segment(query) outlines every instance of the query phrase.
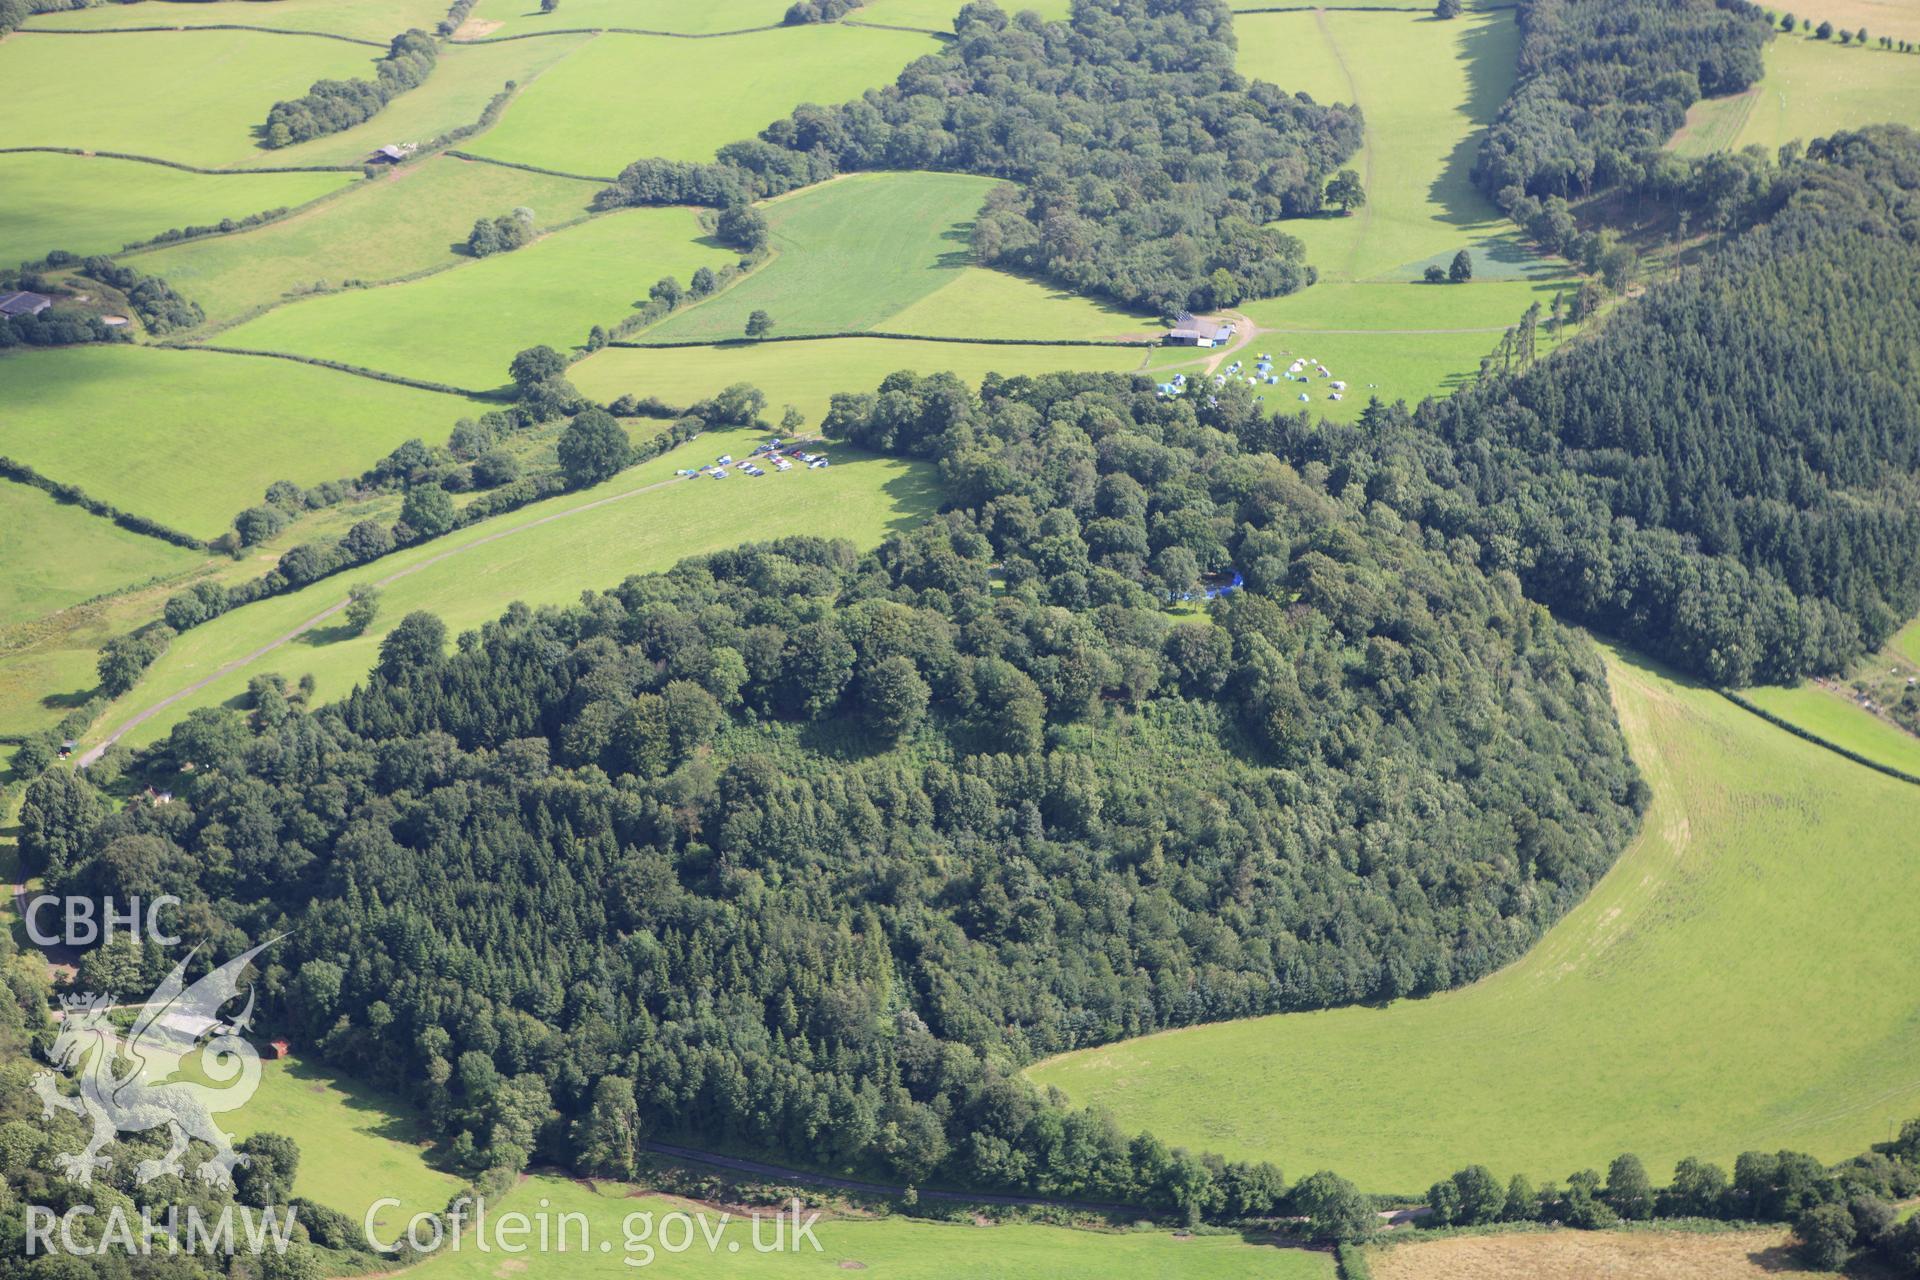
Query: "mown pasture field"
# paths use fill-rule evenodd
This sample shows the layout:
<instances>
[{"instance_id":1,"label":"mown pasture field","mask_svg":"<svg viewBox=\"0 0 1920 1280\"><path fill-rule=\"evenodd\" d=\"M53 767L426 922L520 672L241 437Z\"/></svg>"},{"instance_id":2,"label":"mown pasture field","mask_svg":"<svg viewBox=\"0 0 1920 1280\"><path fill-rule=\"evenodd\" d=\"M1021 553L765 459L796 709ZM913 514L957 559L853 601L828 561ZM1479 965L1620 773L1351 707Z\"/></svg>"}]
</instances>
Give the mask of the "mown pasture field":
<instances>
[{"instance_id":1,"label":"mown pasture field","mask_svg":"<svg viewBox=\"0 0 1920 1280\"><path fill-rule=\"evenodd\" d=\"M938 47L930 35L828 23L698 40L623 34L601 34L527 88L499 125L467 148L477 154L569 173L611 177L635 159L657 156L683 160L710 160L721 145L751 137L801 103L839 103L892 80L908 63ZM512 42L539 46L546 40Z\"/></svg>"},{"instance_id":2,"label":"mown pasture field","mask_svg":"<svg viewBox=\"0 0 1920 1280\"><path fill-rule=\"evenodd\" d=\"M949 370L973 385L990 371L1010 376L1068 370L1128 372L1141 364L1143 351L1131 348L971 344L856 338L678 348L608 348L575 365L569 374L580 391L600 401L626 394L655 394L675 406L691 403L736 382L749 382L765 392L776 419L781 405L795 404L812 425L818 425L836 392L871 392L885 376L903 369L925 374Z\"/></svg>"},{"instance_id":3,"label":"mown pasture field","mask_svg":"<svg viewBox=\"0 0 1920 1280\"><path fill-rule=\"evenodd\" d=\"M127 585L189 569L204 558L198 553L126 530L28 486L0 480L0 596L0 627L46 614Z\"/></svg>"},{"instance_id":4,"label":"mown pasture field","mask_svg":"<svg viewBox=\"0 0 1920 1280\"><path fill-rule=\"evenodd\" d=\"M237 219L274 208L297 207L357 180L355 174L311 173L208 176L138 162L50 153L0 154L0 186L9 196L0 207L0 263L9 267L59 249L79 254L118 253L128 244L189 225L217 225L224 217Z\"/></svg>"},{"instance_id":5,"label":"mown pasture field","mask_svg":"<svg viewBox=\"0 0 1920 1280\"><path fill-rule=\"evenodd\" d=\"M489 1213L545 1213L558 1241L564 1213L568 1252L534 1249L502 1262L500 1253L481 1253L470 1236L457 1251L450 1245L417 1269L423 1280L491 1280L506 1273L531 1280L632 1275L786 1277L857 1271L896 1280L1081 1280L1122 1276L1144 1280L1333 1280L1332 1256L1219 1234L1182 1238L1167 1231L1095 1232L1026 1224L956 1224L903 1218L825 1217L812 1230L820 1251L792 1240L790 1220L785 1251L755 1252L751 1225L739 1213L723 1224L720 1209L609 1184L592 1187L548 1176L530 1178L503 1200L489 1205ZM693 1247L674 1253L660 1243L681 1246L680 1224L658 1234L668 1214L702 1214L714 1239L712 1253L699 1225L688 1221ZM762 1244L774 1242L773 1223L761 1223Z\"/></svg>"},{"instance_id":6,"label":"mown pasture field","mask_svg":"<svg viewBox=\"0 0 1920 1280\"><path fill-rule=\"evenodd\" d=\"M1677 153L1691 157L1758 144L1770 151L1791 140L1804 141L1872 123L1891 122L1920 127L1920 59L1870 47L1845 47L1799 35L1779 35L1765 49L1766 72L1761 82L1744 94L1698 102L1689 113L1687 124L1671 144Z\"/></svg>"},{"instance_id":7,"label":"mown pasture field","mask_svg":"<svg viewBox=\"0 0 1920 1280\"><path fill-rule=\"evenodd\" d=\"M0 431L0 450L58 481L77 485L98 499L205 539L222 533L239 510L260 501L266 486L283 477L304 485L356 474L410 436L442 440L458 417L476 411L470 401L281 360L123 345L16 351L0 357L0 377L9 398L7 419Z\"/></svg>"},{"instance_id":8,"label":"mown pasture field","mask_svg":"<svg viewBox=\"0 0 1920 1280\"><path fill-rule=\"evenodd\" d=\"M1920 883L1910 837L1920 819L1920 791L1779 730L1715 694L1613 654L1607 667L1627 739L1654 795L1640 835L1590 896L1517 963L1470 987L1422 1000L1249 1020L1163 1034L1050 1059L1030 1075L1171 1142L1285 1160L1289 1169L1334 1167L1370 1190L1412 1193L1470 1161L1542 1180L1605 1164L1622 1150L1640 1153L1658 1182L1687 1154L1730 1163L1740 1150L1794 1148L1837 1160L1888 1137L1890 1123L1920 1111L1920 1005L1912 990L1883 980L1913 949L1920 926L1905 905Z\"/></svg>"},{"instance_id":9,"label":"mown pasture field","mask_svg":"<svg viewBox=\"0 0 1920 1280\"><path fill-rule=\"evenodd\" d=\"M473 9L461 39L494 39L542 34L569 28L623 28L700 35L748 30L780 24L790 0L707 0L693 5L680 0L572 0L554 13L542 13L536 0L482 0Z\"/></svg>"},{"instance_id":10,"label":"mown pasture field","mask_svg":"<svg viewBox=\"0 0 1920 1280\"><path fill-rule=\"evenodd\" d=\"M30 18L27 29L93 31L104 29L154 26L193 27L230 24L332 34L385 43L393 36L413 27L432 32L448 7L440 0L270 0L146 0L136 4L108 4L86 9L43 14Z\"/></svg>"},{"instance_id":11,"label":"mown pasture field","mask_svg":"<svg viewBox=\"0 0 1920 1280\"><path fill-rule=\"evenodd\" d=\"M476 125L491 101L511 80L521 92L586 44L590 36L566 35L548 39L480 45L443 45L435 70L424 84L397 96L369 120L351 128L279 150L261 150L248 167L278 164L359 164L388 143L428 143L453 130ZM304 81L293 92L305 92Z\"/></svg>"},{"instance_id":12,"label":"mown pasture field","mask_svg":"<svg viewBox=\"0 0 1920 1280\"><path fill-rule=\"evenodd\" d=\"M1132 313L1113 303L1066 291L1055 285L980 266L964 266L934 292L887 318L877 329L933 337L998 336L1050 341L1120 337L1160 337L1165 327L1160 317Z\"/></svg>"},{"instance_id":13,"label":"mown pasture field","mask_svg":"<svg viewBox=\"0 0 1920 1280\"><path fill-rule=\"evenodd\" d=\"M1807 1277L1833 1274L1803 1269L1790 1253L1791 1234L1776 1228L1701 1232L1662 1230L1584 1232L1572 1230L1458 1236L1368 1249L1368 1263L1376 1280L1586 1280L1598 1276L1631 1276L1639 1280L1755 1280L1784 1273Z\"/></svg>"},{"instance_id":14,"label":"mown pasture field","mask_svg":"<svg viewBox=\"0 0 1920 1280\"><path fill-rule=\"evenodd\" d=\"M1429 13L1314 12L1236 15L1240 71L1324 101L1358 103L1366 116L1365 146L1348 164L1362 174L1369 203L1351 215L1287 221L1281 229L1302 239L1323 280L1417 279L1428 261L1447 260L1461 247L1473 249L1481 277L1532 275L1545 267L1472 183L1469 174L1478 133L1491 121L1512 84L1518 36L1511 11L1471 13L1449 23L1432 20Z\"/></svg>"},{"instance_id":15,"label":"mown pasture field","mask_svg":"<svg viewBox=\"0 0 1920 1280\"><path fill-rule=\"evenodd\" d=\"M740 338L753 310L767 310L779 335L837 333L872 328L949 283L974 262L969 237L971 223L994 181L967 175L931 173L868 173L851 175L763 203L773 260L725 292L681 309L645 333L648 340L722 340Z\"/></svg>"},{"instance_id":16,"label":"mown pasture field","mask_svg":"<svg viewBox=\"0 0 1920 1280\"><path fill-rule=\"evenodd\" d=\"M1845 695L1812 683L1793 687L1762 687L1743 690L1743 695L1755 705L1825 740L1876 762L1920 777L1920 739L1864 709Z\"/></svg>"},{"instance_id":17,"label":"mown pasture field","mask_svg":"<svg viewBox=\"0 0 1920 1280\"><path fill-rule=\"evenodd\" d=\"M1372 397L1416 403L1429 395L1447 395L1478 374L1480 360L1495 348L1505 330L1535 301L1548 313L1555 295L1574 287L1563 280L1507 280L1441 285L1394 283L1317 285L1290 296L1248 304L1242 308L1264 331L1239 358L1266 351L1284 366L1297 356L1318 361L1349 386L1341 402L1330 401L1326 380L1261 387L1268 401L1290 409L1307 407L1316 415L1339 421L1355 421ZM1543 326L1537 337L1537 353L1543 357L1557 340ZM1313 398L1303 407L1296 398L1303 390Z\"/></svg>"},{"instance_id":18,"label":"mown pasture field","mask_svg":"<svg viewBox=\"0 0 1920 1280\"><path fill-rule=\"evenodd\" d=\"M314 584L301 591L248 606L181 635L137 687L105 712L94 734L110 733L140 711L216 675L213 684L177 702L127 736L129 746L152 742L195 707L215 705L244 693L248 679L266 670L294 679L313 673L319 702L339 699L373 667L380 638L408 612L435 612L453 633L498 617L513 600L535 605L573 603L584 589L610 589L631 574L662 570L690 555L796 534L845 538L864 548L876 545L888 531L916 523L932 510L937 498L931 468L834 449L831 468L749 478L674 480L674 471L701 465L724 453L745 454L765 433L736 430L710 433L590 489L548 500ZM384 581L380 616L366 634L349 637L335 620L248 664L221 671L345 598L351 585Z\"/></svg>"},{"instance_id":19,"label":"mown pasture field","mask_svg":"<svg viewBox=\"0 0 1920 1280\"><path fill-rule=\"evenodd\" d=\"M159 275L202 306L213 328L318 287L338 288L348 279L374 283L471 261L463 246L476 218L507 214L519 206L533 210L537 225L550 226L584 216L597 188L591 184L439 155L382 176L292 217L240 234L210 238L138 254L127 260L140 270Z\"/></svg>"},{"instance_id":20,"label":"mown pasture field","mask_svg":"<svg viewBox=\"0 0 1920 1280\"><path fill-rule=\"evenodd\" d=\"M391 1197L403 1201L401 1207L384 1209L374 1220L376 1237L388 1243L400 1234L411 1214L440 1211L463 1186L462 1180L428 1163L429 1135L423 1122L399 1099L346 1077L318 1062L286 1058L263 1062L260 1087L246 1106L229 1114L236 1137L271 1131L293 1138L302 1153L293 1191L348 1215L358 1228L378 1198Z\"/></svg>"},{"instance_id":21,"label":"mown pasture field","mask_svg":"<svg viewBox=\"0 0 1920 1280\"><path fill-rule=\"evenodd\" d=\"M1453 22L1439 22L1422 12L1311 11L1237 14L1240 71L1323 101L1357 102L1366 116L1365 145L1351 162L1368 190L1368 204L1352 214L1288 220L1278 227L1303 241L1321 282L1290 296L1246 302L1237 308L1268 333L1253 345L1256 351L1316 356L1353 386L1340 403L1328 401L1318 388L1268 387L1261 393L1297 409L1301 389L1313 397L1306 407L1335 420L1352 421L1372 396L1416 402L1430 394L1446 394L1477 374L1480 361L1533 300L1548 306L1555 291L1575 288L1560 265L1536 256L1469 180L1476 137L1497 111L1512 82L1518 35L1510 11L1472 12ZM1473 256L1476 277L1469 286L1418 284L1427 264L1446 265L1462 247Z\"/></svg>"},{"instance_id":22,"label":"mown pasture field","mask_svg":"<svg viewBox=\"0 0 1920 1280\"><path fill-rule=\"evenodd\" d=\"M1893 638L1890 644L1894 650L1908 661L1920 667L1920 618L1904 626Z\"/></svg>"},{"instance_id":23,"label":"mown pasture field","mask_svg":"<svg viewBox=\"0 0 1920 1280\"><path fill-rule=\"evenodd\" d=\"M564 350L584 343L593 324L613 325L646 300L649 287L662 276L673 275L685 282L701 265L719 269L736 255L703 234L693 211L681 208L621 210L547 235L516 251L474 261L419 280L304 299L237 326L218 336L220 345L295 353L472 389L490 389L506 385L508 364L518 351L542 342Z\"/></svg>"},{"instance_id":24,"label":"mown pasture field","mask_svg":"<svg viewBox=\"0 0 1920 1280\"><path fill-rule=\"evenodd\" d=\"M231 30L106 34L34 34L24 29L0 44L0 81L8 85L6 145L113 150L212 168L316 161L286 159L295 149L274 153L259 147L254 131L277 100L301 96L316 79L370 77L379 50L340 41Z\"/></svg>"}]
</instances>

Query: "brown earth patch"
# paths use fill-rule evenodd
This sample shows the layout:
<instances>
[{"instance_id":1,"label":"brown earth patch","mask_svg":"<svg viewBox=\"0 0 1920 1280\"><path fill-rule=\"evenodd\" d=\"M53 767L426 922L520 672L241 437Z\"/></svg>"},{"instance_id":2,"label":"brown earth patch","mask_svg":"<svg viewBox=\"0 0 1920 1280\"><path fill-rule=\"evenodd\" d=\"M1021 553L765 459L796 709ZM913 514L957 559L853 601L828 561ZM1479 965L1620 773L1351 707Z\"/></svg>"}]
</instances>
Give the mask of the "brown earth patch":
<instances>
[{"instance_id":1,"label":"brown earth patch","mask_svg":"<svg viewBox=\"0 0 1920 1280\"><path fill-rule=\"evenodd\" d=\"M1672 1231L1592 1232L1568 1230L1449 1238L1372 1250L1369 1259L1376 1280L1630 1280L1750 1280L1784 1274L1808 1277L1829 1274L1804 1271L1788 1252L1789 1232L1770 1229L1703 1233Z\"/></svg>"}]
</instances>

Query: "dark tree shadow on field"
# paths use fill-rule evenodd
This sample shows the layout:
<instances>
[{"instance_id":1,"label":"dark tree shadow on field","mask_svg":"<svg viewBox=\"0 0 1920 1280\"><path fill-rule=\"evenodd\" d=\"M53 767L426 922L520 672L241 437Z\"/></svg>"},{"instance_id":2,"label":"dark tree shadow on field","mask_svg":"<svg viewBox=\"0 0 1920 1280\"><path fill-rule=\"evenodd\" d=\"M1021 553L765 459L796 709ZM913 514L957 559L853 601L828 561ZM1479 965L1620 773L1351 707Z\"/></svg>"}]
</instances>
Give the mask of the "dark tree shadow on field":
<instances>
[{"instance_id":1,"label":"dark tree shadow on field","mask_svg":"<svg viewBox=\"0 0 1920 1280\"><path fill-rule=\"evenodd\" d=\"M941 233L940 240L961 244L962 248L943 252L937 257L935 265L942 269L958 270L972 265L981 265L973 248L971 238L975 224L972 220L954 224Z\"/></svg>"},{"instance_id":2,"label":"dark tree shadow on field","mask_svg":"<svg viewBox=\"0 0 1920 1280\"><path fill-rule=\"evenodd\" d=\"M43 696L40 700L40 705L50 710L73 710L84 706L95 697L102 696L102 691L96 686L90 689L79 690L63 693L51 693Z\"/></svg>"},{"instance_id":3,"label":"dark tree shadow on field","mask_svg":"<svg viewBox=\"0 0 1920 1280\"><path fill-rule=\"evenodd\" d=\"M1493 120L1514 79L1513 44L1501 23L1484 23L1462 28L1460 47L1465 56L1468 84L1467 112L1474 120ZM1440 220L1454 226L1467 226L1499 219L1498 211L1473 183L1471 175L1484 127L1474 127L1453 147L1429 189L1429 198L1441 209Z\"/></svg>"},{"instance_id":4,"label":"dark tree shadow on field","mask_svg":"<svg viewBox=\"0 0 1920 1280\"><path fill-rule=\"evenodd\" d=\"M432 1145L432 1137L418 1120L403 1113L406 1105L403 1101L384 1097L372 1087L296 1056L286 1060L285 1070L288 1077L316 1093L331 1090L341 1096L344 1107L354 1113L378 1116L377 1122L363 1130L379 1137L417 1148Z\"/></svg>"},{"instance_id":5,"label":"dark tree shadow on field","mask_svg":"<svg viewBox=\"0 0 1920 1280\"><path fill-rule=\"evenodd\" d=\"M350 625L342 622L313 628L300 637L300 642L313 647L322 647L355 638L359 633Z\"/></svg>"}]
</instances>

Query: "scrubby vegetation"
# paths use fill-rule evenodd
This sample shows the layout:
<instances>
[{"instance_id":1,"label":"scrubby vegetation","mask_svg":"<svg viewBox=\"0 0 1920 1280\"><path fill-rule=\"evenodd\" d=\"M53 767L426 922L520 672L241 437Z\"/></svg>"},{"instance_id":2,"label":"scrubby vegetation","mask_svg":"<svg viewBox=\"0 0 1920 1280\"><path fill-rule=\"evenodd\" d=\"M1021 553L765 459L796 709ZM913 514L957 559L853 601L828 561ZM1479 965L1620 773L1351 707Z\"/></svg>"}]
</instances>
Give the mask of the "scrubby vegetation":
<instances>
[{"instance_id":1,"label":"scrubby vegetation","mask_svg":"<svg viewBox=\"0 0 1920 1280\"><path fill-rule=\"evenodd\" d=\"M1321 106L1235 73L1231 15L1223 0L1127 0L1111 5L1076 3L1070 22L1045 22L1028 12L1011 19L988 0L961 9L952 47L917 61L892 85L839 108L802 107L752 141L728 145L710 165L654 159L629 164L602 204L738 204L859 169L937 169L1003 177L1023 185L995 188L975 225L973 242L980 259L1149 310L1207 309L1289 292L1313 280L1297 240L1263 225L1281 217L1319 212L1327 180L1360 143L1358 109Z\"/></svg>"}]
</instances>

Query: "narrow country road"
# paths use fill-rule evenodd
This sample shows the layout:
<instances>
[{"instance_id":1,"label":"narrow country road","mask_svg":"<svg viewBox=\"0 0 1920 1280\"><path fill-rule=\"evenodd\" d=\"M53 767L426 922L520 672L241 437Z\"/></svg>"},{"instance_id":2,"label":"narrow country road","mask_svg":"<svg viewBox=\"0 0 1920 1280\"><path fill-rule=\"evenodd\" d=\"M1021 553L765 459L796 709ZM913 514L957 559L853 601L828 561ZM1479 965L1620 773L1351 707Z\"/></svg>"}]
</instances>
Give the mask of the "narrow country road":
<instances>
[{"instance_id":1,"label":"narrow country road","mask_svg":"<svg viewBox=\"0 0 1920 1280\"><path fill-rule=\"evenodd\" d=\"M348 602L344 597L267 644L225 664L211 674L138 711L78 758L78 767L84 769L98 760L105 750L138 726L224 677L251 664L303 636L343 610ZM467 552L546 525L678 483L684 477L675 477L641 486L560 511L514 527L489 534L431 556L375 580L373 585L384 587Z\"/></svg>"}]
</instances>

